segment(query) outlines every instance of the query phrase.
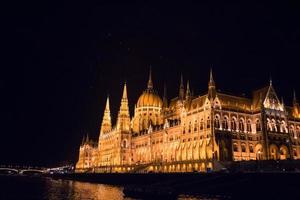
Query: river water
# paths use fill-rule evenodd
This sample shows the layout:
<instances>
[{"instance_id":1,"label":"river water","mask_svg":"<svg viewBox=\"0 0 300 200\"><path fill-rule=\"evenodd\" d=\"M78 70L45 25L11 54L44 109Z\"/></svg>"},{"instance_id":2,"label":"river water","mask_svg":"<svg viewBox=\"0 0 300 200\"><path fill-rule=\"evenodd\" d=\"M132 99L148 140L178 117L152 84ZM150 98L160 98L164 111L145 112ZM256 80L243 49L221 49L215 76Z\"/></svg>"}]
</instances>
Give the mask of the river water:
<instances>
[{"instance_id":1,"label":"river water","mask_svg":"<svg viewBox=\"0 0 300 200\"><path fill-rule=\"evenodd\" d=\"M33 200L37 199L58 200L62 199L81 200L110 200L135 199L130 197L125 197L122 187L109 185L66 180L55 180L50 178L38 177L14 176L0 176L0 200L18 199L22 200L24 199ZM192 200L197 199L214 199L216 200L224 198L219 197L210 197L190 196L180 195L177 199L188 199Z\"/></svg>"}]
</instances>

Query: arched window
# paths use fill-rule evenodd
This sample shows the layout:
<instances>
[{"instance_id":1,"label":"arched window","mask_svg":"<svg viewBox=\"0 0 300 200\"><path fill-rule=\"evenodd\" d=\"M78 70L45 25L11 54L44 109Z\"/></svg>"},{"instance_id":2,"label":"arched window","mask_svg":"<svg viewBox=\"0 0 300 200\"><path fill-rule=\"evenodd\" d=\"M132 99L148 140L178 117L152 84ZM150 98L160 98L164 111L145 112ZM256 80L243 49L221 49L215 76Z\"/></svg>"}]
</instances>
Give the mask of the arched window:
<instances>
[{"instance_id":1,"label":"arched window","mask_svg":"<svg viewBox=\"0 0 300 200\"><path fill-rule=\"evenodd\" d=\"M243 132L245 131L244 126L244 121L242 117L239 122L239 129L242 133Z\"/></svg>"},{"instance_id":2,"label":"arched window","mask_svg":"<svg viewBox=\"0 0 300 200\"><path fill-rule=\"evenodd\" d=\"M127 141L125 140L123 140L123 148L127 148Z\"/></svg>"},{"instance_id":3,"label":"arched window","mask_svg":"<svg viewBox=\"0 0 300 200\"><path fill-rule=\"evenodd\" d=\"M276 123L275 119L272 119L271 122L272 127L272 131L278 132L277 131Z\"/></svg>"},{"instance_id":4,"label":"arched window","mask_svg":"<svg viewBox=\"0 0 300 200\"><path fill-rule=\"evenodd\" d=\"M223 117L222 127L224 130L228 130L228 117L226 116Z\"/></svg>"},{"instance_id":5,"label":"arched window","mask_svg":"<svg viewBox=\"0 0 300 200\"><path fill-rule=\"evenodd\" d=\"M237 124L236 119L234 116L231 121L231 129L232 131L236 131L237 129Z\"/></svg>"},{"instance_id":6,"label":"arched window","mask_svg":"<svg viewBox=\"0 0 300 200\"><path fill-rule=\"evenodd\" d=\"M283 132L282 129L280 120L277 120L276 127L278 132Z\"/></svg>"},{"instance_id":7,"label":"arched window","mask_svg":"<svg viewBox=\"0 0 300 200\"><path fill-rule=\"evenodd\" d=\"M254 153L254 149L252 143L251 145L250 143L249 148L250 153Z\"/></svg>"},{"instance_id":8,"label":"arched window","mask_svg":"<svg viewBox=\"0 0 300 200\"><path fill-rule=\"evenodd\" d=\"M259 131L261 131L261 127L260 120L258 118L256 121L256 129L257 133Z\"/></svg>"},{"instance_id":9,"label":"arched window","mask_svg":"<svg viewBox=\"0 0 300 200\"><path fill-rule=\"evenodd\" d=\"M192 124L193 123L189 122L188 131L188 133L190 133L192 128Z\"/></svg>"},{"instance_id":10,"label":"arched window","mask_svg":"<svg viewBox=\"0 0 300 200\"><path fill-rule=\"evenodd\" d=\"M269 118L267 118L267 129L268 131L272 131L272 126L271 122Z\"/></svg>"},{"instance_id":11,"label":"arched window","mask_svg":"<svg viewBox=\"0 0 300 200\"><path fill-rule=\"evenodd\" d=\"M219 129L220 127L220 119L219 115L216 115L215 118L215 124L214 122L215 128Z\"/></svg>"},{"instance_id":12,"label":"arched window","mask_svg":"<svg viewBox=\"0 0 300 200\"><path fill-rule=\"evenodd\" d=\"M241 147L242 152L246 152L246 146L244 142L243 144L242 142Z\"/></svg>"},{"instance_id":13,"label":"arched window","mask_svg":"<svg viewBox=\"0 0 300 200\"><path fill-rule=\"evenodd\" d=\"M200 130L203 130L204 126L204 122L202 117L200 124Z\"/></svg>"},{"instance_id":14,"label":"arched window","mask_svg":"<svg viewBox=\"0 0 300 200\"><path fill-rule=\"evenodd\" d=\"M194 132L197 132L198 130L198 124L197 120L195 120L194 125Z\"/></svg>"},{"instance_id":15,"label":"arched window","mask_svg":"<svg viewBox=\"0 0 300 200\"><path fill-rule=\"evenodd\" d=\"M251 120L249 118L247 121L247 132L250 133L252 132L251 124Z\"/></svg>"},{"instance_id":16,"label":"arched window","mask_svg":"<svg viewBox=\"0 0 300 200\"><path fill-rule=\"evenodd\" d=\"M207 121L207 128L210 128L210 118L208 116Z\"/></svg>"},{"instance_id":17,"label":"arched window","mask_svg":"<svg viewBox=\"0 0 300 200\"><path fill-rule=\"evenodd\" d=\"M233 150L234 152L238 152L238 147L237 143L234 143L233 146Z\"/></svg>"}]
</instances>

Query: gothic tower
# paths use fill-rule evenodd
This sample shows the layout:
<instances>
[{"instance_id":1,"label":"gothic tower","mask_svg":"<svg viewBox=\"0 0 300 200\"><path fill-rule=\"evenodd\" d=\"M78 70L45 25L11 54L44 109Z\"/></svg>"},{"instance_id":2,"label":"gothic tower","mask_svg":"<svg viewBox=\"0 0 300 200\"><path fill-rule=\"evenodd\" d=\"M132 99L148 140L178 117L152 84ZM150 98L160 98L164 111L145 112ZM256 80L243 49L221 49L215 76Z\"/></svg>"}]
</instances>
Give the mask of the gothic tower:
<instances>
[{"instance_id":1,"label":"gothic tower","mask_svg":"<svg viewBox=\"0 0 300 200\"><path fill-rule=\"evenodd\" d=\"M117 123L117 130L125 131L129 131L130 129L130 117L128 104L127 91L126 82L124 85L123 93L121 101L120 109L118 114Z\"/></svg>"},{"instance_id":2,"label":"gothic tower","mask_svg":"<svg viewBox=\"0 0 300 200\"><path fill-rule=\"evenodd\" d=\"M179 89L179 99L182 100L184 99L185 92L184 89L183 77L181 73L181 77Z\"/></svg>"},{"instance_id":3,"label":"gothic tower","mask_svg":"<svg viewBox=\"0 0 300 200\"><path fill-rule=\"evenodd\" d=\"M210 79L208 85L208 97L211 101L212 100L216 97L216 88L215 83L213 77L212 68L210 71Z\"/></svg>"},{"instance_id":4,"label":"gothic tower","mask_svg":"<svg viewBox=\"0 0 300 200\"><path fill-rule=\"evenodd\" d=\"M105 108L103 117L100 131L100 136L103 133L108 132L110 131L112 127L111 122L110 106L109 103L109 97L107 97L106 106Z\"/></svg>"}]
</instances>

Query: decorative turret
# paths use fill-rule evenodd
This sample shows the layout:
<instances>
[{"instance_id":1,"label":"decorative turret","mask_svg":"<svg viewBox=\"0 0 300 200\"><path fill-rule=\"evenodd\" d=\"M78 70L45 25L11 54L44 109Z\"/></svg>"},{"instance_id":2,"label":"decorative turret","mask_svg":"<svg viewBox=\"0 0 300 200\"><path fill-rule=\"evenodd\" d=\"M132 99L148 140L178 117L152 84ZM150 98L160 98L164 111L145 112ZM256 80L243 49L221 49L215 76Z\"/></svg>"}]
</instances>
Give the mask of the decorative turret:
<instances>
[{"instance_id":1,"label":"decorative turret","mask_svg":"<svg viewBox=\"0 0 300 200\"><path fill-rule=\"evenodd\" d=\"M150 65L149 75L148 84L147 85L147 89L152 90L153 88L152 75L152 69Z\"/></svg>"},{"instance_id":2,"label":"decorative turret","mask_svg":"<svg viewBox=\"0 0 300 200\"><path fill-rule=\"evenodd\" d=\"M300 118L300 107L297 99L295 90L294 89L293 98L293 116L296 118Z\"/></svg>"},{"instance_id":3,"label":"decorative turret","mask_svg":"<svg viewBox=\"0 0 300 200\"><path fill-rule=\"evenodd\" d=\"M117 123L117 130L128 131L130 130L130 117L128 104L127 91L126 82L124 85L123 93L121 101L120 109L118 114Z\"/></svg>"},{"instance_id":4,"label":"decorative turret","mask_svg":"<svg viewBox=\"0 0 300 200\"><path fill-rule=\"evenodd\" d=\"M187 81L186 95L186 99L189 100L191 97L192 96L189 85L189 81Z\"/></svg>"},{"instance_id":5,"label":"decorative turret","mask_svg":"<svg viewBox=\"0 0 300 200\"><path fill-rule=\"evenodd\" d=\"M181 77L179 89L179 99L183 100L184 98L185 93L184 88L183 77L181 73Z\"/></svg>"},{"instance_id":6,"label":"decorative turret","mask_svg":"<svg viewBox=\"0 0 300 200\"><path fill-rule=\"evenodd\" d=\"M103 117L100 131L100 134L107 132L109 132L110 131L112 127L111 122L110 106L109 103L109 98L108 96L106 102L106 106L105 108Z\"/></svg>"},{"instance_id":7,"label":"decorative turret","mask_svg":"<svg viewBox=\"0 0 300 200\"><path fill-rule=\"evenodd\" d=\"M211 101L212 100L216 97L216 88L215 83L213 77L212 69L210 69L210 79L208 85L208 97Z\"/></svg>"}]
</instances>

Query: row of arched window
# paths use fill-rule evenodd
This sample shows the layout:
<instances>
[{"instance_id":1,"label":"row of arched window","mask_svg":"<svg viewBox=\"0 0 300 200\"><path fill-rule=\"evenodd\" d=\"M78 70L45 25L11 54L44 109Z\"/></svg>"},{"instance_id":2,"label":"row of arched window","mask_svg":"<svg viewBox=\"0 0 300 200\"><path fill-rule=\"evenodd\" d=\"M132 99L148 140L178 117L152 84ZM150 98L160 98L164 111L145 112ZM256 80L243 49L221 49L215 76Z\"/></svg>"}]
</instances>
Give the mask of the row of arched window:
<instances>
[{"instance_id":1,"label":"row of arched window","mask_svg":"<svg viewBox=\"0 0 300 200\"><path fill-rule=\"evenodd\" d=\"M273 132L289 133L288 132L287 125L285 121L283 120L277 120L277 121L273 118L274 119L267 118L267 130Z\"/></svg>"},{"instance_id":2,"label":"row of arched window","mask_svg":"<svg viewBox=\"0 0 300 200\"><path fill-rule=\"evenodd\" d=\"M252 121L253 120L249 119L245 122L245 119L242 117L238 119L235 117L231 117L231 119L227 116L226 115L221 119L219 115L216 115L215 118L214 123L214 127L217 129L229 130L233 131L248 132L253 132L252 127ZM261 131L261 124L259 119L256 119L255 123L256 131Z\"/></svg>"}]
</instances>

